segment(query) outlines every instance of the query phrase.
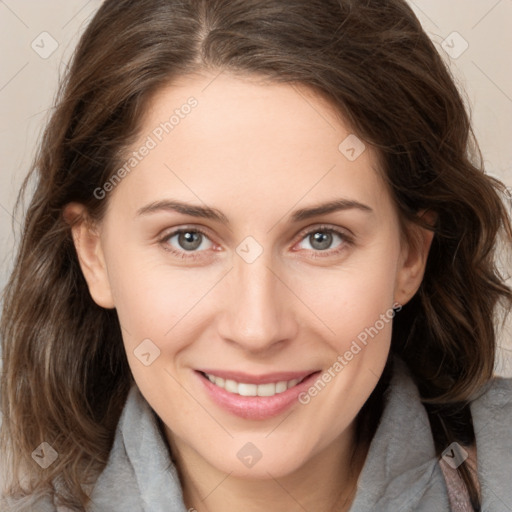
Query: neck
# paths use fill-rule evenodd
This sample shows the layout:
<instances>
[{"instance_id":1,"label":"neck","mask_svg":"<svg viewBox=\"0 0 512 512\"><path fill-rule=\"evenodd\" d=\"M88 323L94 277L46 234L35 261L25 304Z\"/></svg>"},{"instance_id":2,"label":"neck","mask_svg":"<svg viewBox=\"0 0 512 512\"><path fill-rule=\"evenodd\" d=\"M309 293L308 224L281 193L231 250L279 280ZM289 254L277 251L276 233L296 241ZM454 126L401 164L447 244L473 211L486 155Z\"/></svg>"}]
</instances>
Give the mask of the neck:
<instances>
[{"instance_id":1,"label":"neck","mask_svg":"<svg viewBox=\"0 0 512 512\"><path fill-rule=\"evenodd\" d=\"M240 478L220 471L205 462L195 451L172 440L172 450L176 455L176 462L179 470L187 510L201 512L233 512L241 510L248 512L280 512L284 509L288 512L302 512L306 510L314 510L318 512L348 512L354 498L358 479L366 457L368 446L354 446L354 424L333 443L310 459L301 467L286 476L275 478L268 472L269 477L265 479L256 479Z\"/></svg>"}]
</instances>

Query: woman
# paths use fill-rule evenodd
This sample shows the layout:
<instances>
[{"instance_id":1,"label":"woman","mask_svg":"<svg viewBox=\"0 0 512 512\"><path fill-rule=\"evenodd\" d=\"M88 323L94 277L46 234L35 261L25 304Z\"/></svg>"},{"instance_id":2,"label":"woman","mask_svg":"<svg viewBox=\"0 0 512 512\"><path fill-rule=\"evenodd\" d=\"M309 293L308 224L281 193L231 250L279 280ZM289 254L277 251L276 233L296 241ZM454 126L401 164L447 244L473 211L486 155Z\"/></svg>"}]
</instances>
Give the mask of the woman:
<instances>
[{"instance_id":1,"label":"woman","mask_svg":"<svg viewBox=\"0 0 512 512\"><path fill-rule=\"evenodd\" d=\"M4 509L15 510L90 510L199 511L260 510L369 511L506 510L512 508L512 495L506 480L512 437L505 425L512 417L510 380L493 377L496 347L495 320L500 304L510 308L512 294L495 266L495 252L499 239L512 240L510 219L500 197L505 187L484 173L471 151L471 129L463 103L441 59L405 1L346 1L106 0L82 36L32 171L37 180L14 272L6 291L1 330L5 368L2 384Z\"/></svg>"}]
</instances>

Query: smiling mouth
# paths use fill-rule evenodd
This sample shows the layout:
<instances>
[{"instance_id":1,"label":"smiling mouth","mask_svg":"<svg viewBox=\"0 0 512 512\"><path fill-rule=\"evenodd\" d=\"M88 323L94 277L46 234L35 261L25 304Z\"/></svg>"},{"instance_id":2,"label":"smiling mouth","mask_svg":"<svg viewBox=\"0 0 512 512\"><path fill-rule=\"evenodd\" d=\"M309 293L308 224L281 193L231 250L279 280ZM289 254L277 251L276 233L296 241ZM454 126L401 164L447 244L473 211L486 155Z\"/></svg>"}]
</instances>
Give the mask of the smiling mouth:
<instances>
[{"instance_id":1,"label":"smiling mouth","mask_svg":"<svg viewBox=\"0 0 512 512\"><path fill-rule=\"evenodd\" d=\"M216 386L225 390L226 391L235 395L251 397L259 396L260 397L271 397L284 392L300 383L310 376L310 374L300 379L296 378L295 379L279 381L261 384L257 384L240 382L231 379L227 379L203 372L199 372L207 379Z\"/></svg>"}]
</instances>

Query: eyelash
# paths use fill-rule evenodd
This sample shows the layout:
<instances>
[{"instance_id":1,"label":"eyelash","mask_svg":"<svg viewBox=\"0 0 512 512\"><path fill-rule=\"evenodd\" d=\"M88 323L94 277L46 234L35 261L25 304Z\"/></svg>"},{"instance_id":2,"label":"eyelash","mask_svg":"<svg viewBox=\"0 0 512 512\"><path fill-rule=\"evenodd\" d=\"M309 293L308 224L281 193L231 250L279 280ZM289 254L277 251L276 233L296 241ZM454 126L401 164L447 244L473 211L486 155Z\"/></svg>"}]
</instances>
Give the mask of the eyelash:
<instances>
[{"instance_id":1,"label":"eyelash","mask_svg":"<svg viewBox=\"0 0 512 512\"><path fill-rule=\"evenodd\" d=\"M314 233L321 232L338 235L342 241L340 247L334 250L309 250L313 258L322 258L335 256L340 253L348 246L354 245L354 238L345 232L336 228L324 225L321 225L307 231L304 231L299 234L299 241L303 240ZM205 231L198 227L180 228L164 235L159 241L165 250L182 259L187 259L196 260L202 257L202 251L179 251L166 244L170 239L179 234L189 232L199 233L209 239L208 235Z\"/></svg>"}]
</instances>

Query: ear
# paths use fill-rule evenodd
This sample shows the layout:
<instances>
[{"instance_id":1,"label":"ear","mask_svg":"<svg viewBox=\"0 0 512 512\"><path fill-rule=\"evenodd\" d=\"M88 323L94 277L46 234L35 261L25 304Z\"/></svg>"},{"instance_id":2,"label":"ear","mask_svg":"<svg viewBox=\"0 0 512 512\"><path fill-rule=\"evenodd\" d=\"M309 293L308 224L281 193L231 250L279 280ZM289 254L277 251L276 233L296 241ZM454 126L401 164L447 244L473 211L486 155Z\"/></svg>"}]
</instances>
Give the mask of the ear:
<instances>
[{"instance_id":1,"label":"ear","mask_svg":"<svg viewBox=\"0 0 512 512\"><path fill-rule=\"evenodd\" d=\"M90 219L84 205L77 203L70 203L64 208L63 215L64 219L70 226L74 244L81 269L88 286L91 295L96 304L104 308L110 309L115 307L112 294L98 229Z\"/></svg>"},{"instance_id":2,"label":"ear","mask_svg":"<svg viewBox=\"0 0 512 512\"><path fill-rule=\"evenodd\" d=\"M423 279L429 252L434 235L433 227L435 223L436 217L435 213L422 211L419 215L426 223L432 227L432 230L416 225L408 225L408 234L403 242L400 264L397 275L394 298L395 302L404 305L413 297L419 288Z\"/></svg>"}]
</instances>

